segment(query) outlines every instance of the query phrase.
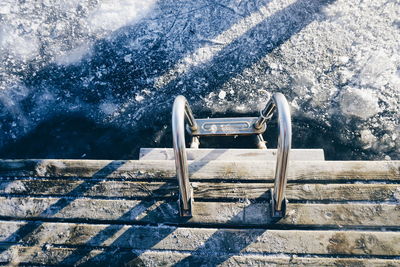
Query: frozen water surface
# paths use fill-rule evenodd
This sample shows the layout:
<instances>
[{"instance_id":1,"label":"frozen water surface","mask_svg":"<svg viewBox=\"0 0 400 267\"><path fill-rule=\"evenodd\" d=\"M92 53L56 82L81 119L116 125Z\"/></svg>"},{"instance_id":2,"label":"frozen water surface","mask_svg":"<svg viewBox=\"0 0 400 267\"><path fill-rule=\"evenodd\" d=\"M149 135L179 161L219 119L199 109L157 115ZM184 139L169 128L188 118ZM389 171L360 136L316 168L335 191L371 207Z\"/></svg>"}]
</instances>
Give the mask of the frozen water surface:
<instances>
[{"instance_id":1,"label":"frozen water surface","mask_svg":"<svg viewBox=\"0 0 400 267\"><path fill-rule=\"evenodd\" d=\"M258 111L273 92L283 92L291 104L294 123L294 147L321 147L326 150L328 159L400 159L399 107L400 99L400 5L399 1L291 0L222 1L122 0L97 0L85 1L67 0L47 1L2 0L0 6L0 157L56 157L79 158L85 153L87 158L133 158L141 146L171 147L170 112L173 99L178 93L188 97L197 116L258 115ZM204 144L210 146L253 146L248 139L230 140L205 140ZM267 138L273 147L276 142L276 129L271 129Z\"/></svg>"}]
</instances>

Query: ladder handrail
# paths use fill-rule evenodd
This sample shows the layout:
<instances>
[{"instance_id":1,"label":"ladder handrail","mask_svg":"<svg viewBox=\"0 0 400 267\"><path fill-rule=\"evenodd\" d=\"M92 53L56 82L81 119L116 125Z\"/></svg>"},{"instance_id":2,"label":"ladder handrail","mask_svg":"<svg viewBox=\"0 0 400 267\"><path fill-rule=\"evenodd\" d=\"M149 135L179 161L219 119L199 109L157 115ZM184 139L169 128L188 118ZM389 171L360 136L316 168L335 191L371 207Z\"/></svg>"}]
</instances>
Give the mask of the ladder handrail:
<instances>
[{"instance_id":1,"label":"ladder handrail","mask_svg":"<svg viewBox=\"0 0 400 267\"><path fill-rule=\"evenodd\" d=\"M278 121L279 133L274 188L271 195L271 204L272 216L276 218L283 217L286 212L286 202L285 192L287 181L288 160L291 147L292 129L290 111L288 103L284 95L280 93L275 93L267 103L265 107L261 112L260 116L254 124L253 127L260 130L272 117L275 110L278 112ZM185 141L185 119L187 119L189 126L189 130L192 132L196 131L198 127L187 100L184 96L181 95L176 97L173 105L172 118L172 124L173 146L175 158L176 173L179 184L179 208L181 216L192 216L192 204L193 200L192 191L190 184ZM192 144L193 147L198 147L198 137L193 137Z\"/></svg>"},{"instance_id":2,"label":"ladder handrail","mask_svg":"<svg viewBox=\"0 0 400 267\"><path fill-rule=\"evenodd\" d=\"M284 95L280 93L275 93L268 102L265 107L261 112L261 114L254 126L257 129L261 127L271 119L276 108L278 112L278 122L279 132L277 152L277 160L276 164L274 188L272 192L271 206L273 217L283 217L286 212L286 202L285 192L287 181L288 160L291 147L292 131L290 109L287 101Z\"/></svg>"},{"instance_id":3,"label":"ladder handrail","mask_svg":"<svg viewBox=\"0 0 400 267\"><path fill-rule=\"evenodd\" d=\"M185 141L185 118L188 120L189 126L192 131L197 130L197 125L189 105L185 97L181 95L176 97L173 105L172 118L172 124L173 146L175 158L176 172L179 185L179 208L181 216L192 216L192 192L190 184Z\"/></svg>"}]
</instances>

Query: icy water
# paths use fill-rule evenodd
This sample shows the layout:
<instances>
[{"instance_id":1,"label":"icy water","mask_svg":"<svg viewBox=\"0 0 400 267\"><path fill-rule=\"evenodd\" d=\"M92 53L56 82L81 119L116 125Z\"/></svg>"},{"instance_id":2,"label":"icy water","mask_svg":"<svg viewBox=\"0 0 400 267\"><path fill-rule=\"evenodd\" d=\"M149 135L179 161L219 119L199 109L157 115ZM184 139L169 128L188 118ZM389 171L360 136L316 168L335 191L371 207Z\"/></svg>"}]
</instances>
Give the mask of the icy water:
<instances>
[{"instance_id":1,"label":"icy water","mask_svg":"<svg viewBox=\"0 0 400 267\"><path fill-rule=\"evenodd\" d=\"M290 102L293 119L293 148L324 148L328 159L400 159L400 41L400 1L244 0L240 1L96 0L87 1L69 0L1 0L0 6L0 158L96 158L119 159L136 158L140 147L172 147L170 117L173 98L181 93L187 97L193 108L196 117L219 116L257 116L259 110L273 92L283 92ZM203 139L203 147L253 147L252 140L245 138ZM266 137L271 147L276 145L276 122L272 122Z\"/></svg>"}]
</instances>

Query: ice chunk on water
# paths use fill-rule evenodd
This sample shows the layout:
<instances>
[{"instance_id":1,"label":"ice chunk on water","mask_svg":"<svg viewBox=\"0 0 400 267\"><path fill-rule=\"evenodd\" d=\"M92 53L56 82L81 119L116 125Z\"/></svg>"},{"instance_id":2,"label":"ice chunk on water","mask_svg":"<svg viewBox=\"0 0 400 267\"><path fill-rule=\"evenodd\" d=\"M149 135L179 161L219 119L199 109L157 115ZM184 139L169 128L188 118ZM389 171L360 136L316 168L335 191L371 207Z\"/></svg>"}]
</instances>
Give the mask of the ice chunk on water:
<instances>
[{"instance_id":1,"label":"ice chunk on water","mask_svg":"<svg viewBox=\"0 0 400 267\"><path fill-rule=\"evenodd\" d=\"M350 116L354 116L365 120L375 115L381 111L378 102L378 98L372 90L368 89L363 89L348 87L341 93L340 99L340 103L341 111L346 115Z\"/></svg>"},{"instance_id":2,"label":"ice chunk on water","mask_svg":"<svg viewBox=\"0 0 400 267\"><path fill-rule=\"evenodd\" d=\"M132 55L130 54L124 56L124 61L128 63L131 63L132 61Z\"/></svg>"},{"instance_id":3,"label":"ice chunk on water","mask_svg":"<svg viewBox=\"0 0 400 267\"><path fill-rule=\"evenodd\" d=\"M223 100L223 98L224 100L226 96L226 92L223 90L221 90L218 95L219 99Z\"/></svg>"},{"instance_id":4,"label":"ice chunk on water","mask_svg":"<svg viewBox=\"0 0 400 267\"><path fill-rule=\"evenodd\" d=\"M0 24L0 51L3 56L7 52L12 54L17 59L22 60L22 61L31 59L37 55L39 47L36 37L25 35L27 36L20 35L15 31L11 28L4 25Z\"/></svg>"},{"instance_id":5,"label":"ice chunk on water","mask_svg":"<svg viewBox=\"0 0 400 267\"><path fill-rule=\"evenodd\" d=\"M115 103L109 102L105 102L101 104L100 105L100 110L105 114L110 115L114 113L117 109L118 107Z\"/></svg>"},{"instance_id":6,"label":"ice chunk on water","mask_svg":"<svg viewBox=\"0 0 400 267\"><path fill-rule=\"evenodd\" d=\"M143 96L139 94L135 96L135 100L138 102L140 102L144 100L144 96Z\"/></svg>"},{"instance_id":7,"label":"ice chunk on water","mask_svg":"<svg viewBox=\"0 0 400 267\"><path fill-rule=\"evenodd\" d=\"M96 31L100 30L105 31L112 31L117 29L128 24L142 16L155 4L155 0L139 0L134 1L126 0L121 0L117 1L113 0L105 0L93 11L89 17L89 24L92 31Z\"/></svg>"},{"instance_id":8,"label":"ice chunk on water","mask_svg":"<svg viewBox=\"0 0 400 267\"><path fill-rule=\"evenodd\" d=\"M377 139L373 134L370 129L364 129L360 131L361 139L361 141L365 144L363 148L365 149L369 149L370 148L376 143Z\"/></svg>"},{"instance_id":9,"label":"ice chunk on water","mask_svg":"<svg viewBox=\"0 0 400 267\"><path fill-rule=\"evenodd\" d=\"M9 14L11 10L11 4L9 3L0 3L0 14Z\"/></svg>"},{"instance_id":10,"label":"ice chunk on water","mask_svg":"<svg viewBox=\"0 0 400 267\"><path fill-rule=\"evenodd\" d=\"M382 50L375 53L371 56L368 59L360 74L360 86L368 86L372 87L379 88L383 86L388 83L391 79L391 77L397 70L396 64L394 63L393 59L388 56L383 50Z\"/></svg>"},{"instance_id":11,"label":"ice chunk on water","mask_svg":"<svg viewBox=\"0 0 400 267\"><path fill-rule=\"evenodd\" d=\"M84 44L76 48L56 57L55 60L56 63L62 65L67 65L79 63L90 51L90 45L88 44Z\"/></svg>"}]
</instances>

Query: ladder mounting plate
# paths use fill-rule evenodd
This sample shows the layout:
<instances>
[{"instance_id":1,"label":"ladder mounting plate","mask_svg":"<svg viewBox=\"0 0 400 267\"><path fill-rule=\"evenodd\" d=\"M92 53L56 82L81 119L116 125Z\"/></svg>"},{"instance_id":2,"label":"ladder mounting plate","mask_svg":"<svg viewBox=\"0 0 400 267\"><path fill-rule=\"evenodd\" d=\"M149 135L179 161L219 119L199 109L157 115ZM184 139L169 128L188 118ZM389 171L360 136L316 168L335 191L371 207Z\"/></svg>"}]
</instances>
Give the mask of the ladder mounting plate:
<instances>
[{"instance_id":1,"label":"ladder mounting plate","mask_svg":"<svg viewBox=\"0 0 400 267\"><path fill-rule=\"evenodd\" d=\"M261 129L257 129L253 127L254 123L257 121L258 117L237 117L235 118L217 118L199 119L195 119L198 127L197 131L189 131L194 136L224 136L247 135L262 134L266 129L265 123Z\"/></svg>"}]
</instances>

